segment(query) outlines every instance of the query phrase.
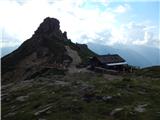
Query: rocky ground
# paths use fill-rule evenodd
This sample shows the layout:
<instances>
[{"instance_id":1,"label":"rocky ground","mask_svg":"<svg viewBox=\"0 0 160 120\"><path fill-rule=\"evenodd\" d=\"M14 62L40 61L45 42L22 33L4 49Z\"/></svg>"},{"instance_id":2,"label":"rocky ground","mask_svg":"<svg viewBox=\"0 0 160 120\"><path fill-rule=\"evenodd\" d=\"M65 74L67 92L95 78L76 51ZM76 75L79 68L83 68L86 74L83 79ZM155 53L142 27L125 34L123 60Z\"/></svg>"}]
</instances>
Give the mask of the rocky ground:
<instances>
[{"instance_id":1,"label":"rocky ground","mask_svg":"<svg viewBox=\"0 0 160 120\"><path fill-rule=\"evenodd\" d=\"M1 95L2 103L2 120L160 120L160 78L153 78L141 76L129 75L113 75L90 72L66 73L66 71L57 71L51 68L50 70L33 79L9 83L2 85L2 97Z\"/></svg>"}]
</instances>

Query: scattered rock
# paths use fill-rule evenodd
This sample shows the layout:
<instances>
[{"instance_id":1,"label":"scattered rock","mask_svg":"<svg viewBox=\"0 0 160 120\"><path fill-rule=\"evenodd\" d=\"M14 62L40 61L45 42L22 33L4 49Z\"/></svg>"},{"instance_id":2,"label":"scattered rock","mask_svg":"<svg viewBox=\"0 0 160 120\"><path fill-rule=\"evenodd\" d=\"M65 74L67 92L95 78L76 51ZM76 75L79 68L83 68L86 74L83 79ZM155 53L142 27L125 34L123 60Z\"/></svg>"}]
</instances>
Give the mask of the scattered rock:
<instances>
[{"instance_id":1,"label":"scattered rock","mask_svg":"<svg viewBox=\"0 0 160 120\"><path fill-rule=\"evenodd\" d=\"M17 107L14 105L10 107L12 108L10 109L13 109Z\"/></svg>"},{"instance_id":2,"label":"scattered rock","mask_svg":"<svg viewBox=\"0 0 160 120\"><path fill-rule=\"evenodd\" d=\"M135 111L138 112L142 113L143 112L147 109L144 108L149 105L147 104L142 104L144 105L139 105L134 108Z\"/></svg>"},{"instance_id":3,"label":"scattered rock","mask_svg":"<svg viewBox=\"0 0 160 120\"><path fill-rule=\"evenodd\" d=\"M104 96L103 95L102 100L107 101L112 99L114 97L110 96Z\"/></svg>"},{"instance_id":4,"label":"scattered rock","mask_svg":"<svg viewBox=\"0 0 160 120\"><path fill-rule=\"evenodd\" d=\"M143 95L145 95L147 93L143 91L138 91L138 94Z\"/></svg>"},{"instance_id":5,"label":"scattered rock","mask_svg":"<svg viewBox=\"0 0 160 120\"><path fill-rule=\"evenodd\" d=\"M27 96L19 96L21 97L17 97L16 100L21 102L26 101L26 99L29 97Z\"/></svg>"},{"instance_id":6,"label":"scattered rock","mask_svg":"<svg viewBox=\"0 0 160 120\"><path fill-rule=\"evenodd\" d=\"M9 88L14 84L12 83L8 83L10 84L3 85L1 86L1 90Z\"/></svg>"},{"instance_id":7,"label":"scattered rock","mask_svg":"<svg viewBox=\"0 0 160 120\"><path fill-rule=\"evenodd\" d=\"M110 114L112 116L119 112L123 110L123 108L117 108L113 110Z\"/></svg>"},{"instance_id":8,"label":"scattered rock","mask_svg":"<svg viewBox=\"0 0 160 120\"><path fill-rule=\"evenodd\" d=\"M55 81L55 85L58 85L65 86L70 84L68 82L60 81Z\"/></svg>"},{"instance_id":9,"label":"scattered rock","mask_svg":"<svg viewBox=\"0 0 160 120\"><path fill-rule=\"evenodd\" d=\"M4 118L13 116L17 113L15 112L10 112L12 113L8 113L8 114L4 116Z\"/></svg>"},{"instance_id":10,"label":"scattered rock","mask_svg":"<svg viewBox=\"0 0 160 120\"><path fill-rule=\"evenodd\" d=\"M52 106L50 106L46 108L36 112L36 113L33 114L36 116L49 110Z\"/></svg>"},{"instance_id":11,"label":"scattered rock","mask_svg":"<svg viewBox=\"0 0 160 120\"><path fill-rule=\"evenodd\" d=\"M47 119L41 118L37 119L40 120L45 120Z\"/></svg>"},{"instance_id":12,"label":"scattered rock","mask_svg":"<svg viewBox=\"0 0 160 120\"><path fill-rule=\"evenodd\" d=\"M1 100L3 100L7 98L8 96L8 94L6 93L2 94L1 95Z\"/></svg>"}]
</instances>

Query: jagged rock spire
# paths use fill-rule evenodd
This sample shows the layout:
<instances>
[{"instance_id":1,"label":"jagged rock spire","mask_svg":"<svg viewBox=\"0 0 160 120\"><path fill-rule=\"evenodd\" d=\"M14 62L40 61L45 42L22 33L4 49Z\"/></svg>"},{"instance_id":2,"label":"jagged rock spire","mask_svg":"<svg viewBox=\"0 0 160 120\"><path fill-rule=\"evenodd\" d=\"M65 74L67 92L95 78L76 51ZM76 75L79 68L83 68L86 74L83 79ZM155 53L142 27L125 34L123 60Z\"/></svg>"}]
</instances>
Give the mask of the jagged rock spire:
<instances>
[{"instance_id":1,"label":"jagged rock spire","mask_svg":"<svg viewBox=\"0 0 160 120\"><path fill-rule=\"evenodd\" d=\"M55 19L57 18L52 18L48 17L43 20L45 21L43 21L35 32L35 34L49 34L53 32L59 31L60 29L60 24L59 20Z\"/></svg>"}]
</instances>

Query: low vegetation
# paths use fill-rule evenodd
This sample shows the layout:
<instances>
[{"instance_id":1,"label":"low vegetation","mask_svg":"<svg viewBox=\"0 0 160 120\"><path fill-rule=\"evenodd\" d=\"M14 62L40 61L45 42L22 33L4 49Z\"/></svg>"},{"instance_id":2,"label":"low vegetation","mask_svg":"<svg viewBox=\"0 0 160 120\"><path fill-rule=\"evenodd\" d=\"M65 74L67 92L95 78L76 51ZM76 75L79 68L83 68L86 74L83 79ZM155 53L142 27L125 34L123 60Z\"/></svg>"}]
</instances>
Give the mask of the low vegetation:
<instances>
[{"instance_id":1,"label":"low vegetation","mask_svg":"<svg viewBox=\"0 0 160 120\"><path fill-rule=\"evenodd\" d=\"M63 72L52 70L40 76L29 80L7 84L2 86L2 120L38 120L42 119L47 120L159 120L160 116L160 78L151 78L143 76L137 76L133 75L128 77L116 76L109 76L98 73L84 73L64 74L64 70Z\"/></svg>"},{"instance_id":2,"label":"low vegetation","mask_svg":"<svg viewBox=\"0 0 160 120\"><path fill-rule=\"evenodd\" d=\"M160 78L160 73L159 75L160 71L160 66L151 66L153 67L149 67L141 69L137 71L136 70L136 75L143 76L152 77L156 78Z\"/></svg>"}]
</instances>

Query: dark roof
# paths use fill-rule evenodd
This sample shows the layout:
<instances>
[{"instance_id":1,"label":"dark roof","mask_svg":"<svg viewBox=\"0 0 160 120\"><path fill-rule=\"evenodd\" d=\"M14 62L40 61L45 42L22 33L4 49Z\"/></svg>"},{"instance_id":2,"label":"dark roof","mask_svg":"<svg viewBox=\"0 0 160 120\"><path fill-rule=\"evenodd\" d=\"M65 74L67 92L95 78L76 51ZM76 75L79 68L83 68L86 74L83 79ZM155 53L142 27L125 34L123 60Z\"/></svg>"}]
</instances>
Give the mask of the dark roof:
<instances>
[{"instance_id":1,"label":"dark roof","mask_svg":"<svg viewBox=\"0 0 160 120\"><path fill-rule=\"evenodd\" d=\"M102 55L95 57L102 63L108 64L111 63L117 63L126 62L124 59L117 54L112 54L114 55L107 54L109 55Z\"/></svg>"}]
</instances>

